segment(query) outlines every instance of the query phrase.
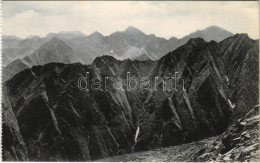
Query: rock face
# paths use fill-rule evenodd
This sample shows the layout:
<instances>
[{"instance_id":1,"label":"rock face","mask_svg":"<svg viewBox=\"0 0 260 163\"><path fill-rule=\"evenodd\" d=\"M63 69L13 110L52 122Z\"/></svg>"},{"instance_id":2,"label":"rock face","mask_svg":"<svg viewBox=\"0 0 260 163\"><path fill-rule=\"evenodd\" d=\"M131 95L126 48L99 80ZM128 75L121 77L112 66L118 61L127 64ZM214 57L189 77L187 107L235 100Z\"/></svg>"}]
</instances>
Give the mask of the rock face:
<instances>
[{"instance_id":1,"label":"rock face","mask_svg":"<svg viewBox=\"0 0 260 163\"><path fill-rule=\"evenodd\" d=\"M258 56L259 50L259 41L255 41L250 39L247 34L242 34L238 35L235 35L224 40L219 43L220 51L220 56L223 63L224 70L226 75L226 79L230 93L230 99L235 105L235 110L233 116L233 120L241 116L248 112L254 106L259 103L259 98L258 94L259 86L259 54Z\"/></svg>"},{"instance_id":2,"label":"rock face","mask_svg":"<svg viewBox=\"0 0 260 163\"><path fill-rule=\"evenodd\" d=\"M258 48L257 41L251 40L247 35L241 34L227 38L219 43L213 41L207 42L200 38L190 39L186 44L167 54L158 61L120 60L110 56L97 57L90 66L77 63L72 64L56 63L50 63L25 69L4 83L3 88L4 136L3 160L58 161L76 161L95 160L121 154L193 142L223 133L234 122L245 114L258 103ZM171 74L175 77L175 88L171 90L165 86L166 90L163 90L164 80L155 80ZM142 81L144 86L129 90L128 73L132 76L139 85ZM49 53L44 53L34 53L40 65L49 62L45 58L38 60L38 56L44 56ZM92 36L103 38L98 32ZM138 32L134 29L130 28L127 32ZM131 88L135 87L135 82L130 82ZM249 74L245 72L254 72L254 74ZM65 46L62 41L57 41ZM68 52L70 46L66 46ZM108 82L105 77L109 77Z\"/></svg>"},{"instance_id":3,"label":"rock face","mask_svg":"<svg viewBox=\"0 0 260 163\"><path fill-rule=\"evenodd\" d=\"M29 160L28 156L28 152L24 142L23 138L21 134L19 125L18 124L17 119L12 109L8 108L3 108L3 112L2 135L2 141L2 149L5 149L2 153L3 158L8 158L9 161L16 161L20 160L23 161L27 161Z\"/></svg>"},{"instance_id":4,"label":"rock face","mask_svg":"<svg viewBox=\"0 0 260 163\"><path fill-rule=\"evenodd\" d=\"M214 141L204 148L199 151L193 158L200 161L216 161L220 162L227 161L237 161L241 162L248 161L259 161L259 152L260 154L259 145L259 108L260 107L256 106L247 113L241 118L231 125L228 128L223 134L217 137L215 141Z\"/></svg>"},{"instance_id":5,"label":"rock face","mask_svg":"<svg viewBox=\"0 0 260 163\"><path fill-rule=\"evenodd\" d=\"M92 78L98 75L88 66L84 66L80 64L67 65L63 64L52 63L44 66L39 66L24 70L6 83L5 107L13 110L20 127L20 132L26 144L28 151L28 156L30 160L47 160L51 161L66 160L86 160L102 158L122 153L130 152L133 144L134 124L132 117L132 110L133 106L131 107L124 92L105 92L101 93L93 91L87 92L79 90L77 84L79 78L89 72ZM5 148L11 157L3 158L6 160L13 159L14 155L8 150L10 148ZM25 75L28 80L22 80ZM13 150L19 150L19 147Z\"/></svg>"},{"instance_id":6,"label":"rock face","mask_svg":"<svg viewBox=\"0 0 260 163\"><path fill-rule=\"evenodd\" d=\"M183 46L168 54L160 59L152 74L150 74L150 78L169 76L169 73L173 73L178 72L178 78L181 80L176 80L176 90L170 91L163 91L161 85L164 84L160 81L156 84L158 88L152 88L143 105L144 114L139 118L140 128L140 137L135 147L140 150L152 148L148 146L150 141L157 142L158 145L162 144L164 146L173 145L177 145L188 142L215 135L221 133L226 129L232 110L228 103L229 93L225 82L223 78L224 74L218 62L218 44L215 42L206 42L200 38L191 39ZM175 136L175 140L171 138ZM148 124L155 124L153 125L146 125Z\"/></svg>"},{"instance_id":7,"label":"rock face","mask_svg":"<svg viewBox=\"0 0 260 163\"><path fill-rule=\"evenodd\" d=\"M151 140L153 145L156 144L165 146L170 145L177 145L186 142L192 141L222 133L226 128L228 124L245 114L251 108L258 104L258 49L257 42L250 39L247 35L241 34L229 38L217 44L216 42L206 42L199 38L195 39L191 39L183 46L161 58L149 78L169 76L169 73L173 73L178 72L178 78L183 79L176 82L178 91L162 91L162 82L157 83L159 90L152 89L149 93L142 107L144 113L140 115L139 121L140 127L140 137L135 145L136 150L150 149ZM231 119L229 118L233 112Z\"/></svg>"},{"instance_id":8,"label":"rock face","mask_svg":"<svg viewBox=\"0 0 260 163\"><path fill-rule=\"evenodd\" d=\"M164 148L160 148L155 150L117 156L107 158L97 161L102 162L113 162L117 161L130 162L182 162L207 162L205 161L220 162L236 161L243 162L255 162L259 161L259 152L260 154L258 134L259 130L259 107L254 107L256 108L250 110L248 113L228 127L227 131L222 134L218 136L205 139L201 141L176 146Z\"/></svg>"}]
</instances>

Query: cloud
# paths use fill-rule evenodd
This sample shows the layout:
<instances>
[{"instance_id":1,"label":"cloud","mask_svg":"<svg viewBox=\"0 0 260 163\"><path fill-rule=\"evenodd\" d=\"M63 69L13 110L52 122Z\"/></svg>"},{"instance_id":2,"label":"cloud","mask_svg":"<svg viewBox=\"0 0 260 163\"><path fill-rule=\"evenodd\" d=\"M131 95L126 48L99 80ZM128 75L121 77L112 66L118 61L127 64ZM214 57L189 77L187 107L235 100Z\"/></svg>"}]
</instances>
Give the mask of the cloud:
<instances>
[{"instance_id":1,"label":"cloud","mask_svg":"<svg viewBox=\"0 0 260 163\"><path fill-rule=\"evenodd\" d=\"M48 32L71 31L81 31L87 34L98 31L106 35L116 31L121 31L131 25L138 28L148 34L154 33L158 36L168 38L172 36L182 37L198 29L202 29L212 25L217 25L234 33L247 33L253 38L258 38L259 32L258 2L244 2L242 1L238 2L232 1L228 2L212 1L204 2L206 1L172 1L152 2L144 1L140 2L136 1L129 2L125 1L77 1L70 2L66 1L60 2L55 1L37 2L11 2L3 1L3 34L9 34L16 35L20 37L26 37L30 35L34 35L45 36Z\"/></svg>"}]
</instances>

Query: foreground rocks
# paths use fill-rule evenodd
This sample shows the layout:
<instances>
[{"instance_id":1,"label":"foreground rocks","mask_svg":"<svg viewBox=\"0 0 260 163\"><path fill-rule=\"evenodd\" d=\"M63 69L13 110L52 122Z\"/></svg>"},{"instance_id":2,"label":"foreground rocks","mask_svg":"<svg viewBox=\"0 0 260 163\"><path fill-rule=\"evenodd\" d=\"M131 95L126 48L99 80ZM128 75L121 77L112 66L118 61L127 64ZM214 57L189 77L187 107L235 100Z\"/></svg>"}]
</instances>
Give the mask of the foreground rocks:
<instances>
[{"instance_id":1,"label":"foreground rocks","mask_svg":"<svg viewBox=\"0 0 260 163\"><path fill-rule=\"evenodd\" d=\"M138 162L156 162L154 161L162 162L171 161L169 162L178 161L216 161L220 162L233 161L255 161L255 162L259 161L260 152L258 135L259 129L259 107L255 107L255 108L251 110L243 117L236 122L231 125L224 133L216 137L212 137L201 141L170 147L157 149L155 150L124 155L112 157L104 159L97 161L103 161L108 162L118 161L131 162L129 161Z\"/></svg>"},{"instance_id":2,"label":"foreground rocks","mask_svg":"<svg viewBox=\"0 0 260 163\"><path fill-rule=\"evenodd\" d=\"M215 138L217 139L200 150L195 156L195 161L220 161L218 162L227 161L259 161L260 152L259 145L259 122L260 118L259 113L259 107L255 107L255 108L251 110L244 116L234 123L221 135Z\"/></svg>"}]
</instances>

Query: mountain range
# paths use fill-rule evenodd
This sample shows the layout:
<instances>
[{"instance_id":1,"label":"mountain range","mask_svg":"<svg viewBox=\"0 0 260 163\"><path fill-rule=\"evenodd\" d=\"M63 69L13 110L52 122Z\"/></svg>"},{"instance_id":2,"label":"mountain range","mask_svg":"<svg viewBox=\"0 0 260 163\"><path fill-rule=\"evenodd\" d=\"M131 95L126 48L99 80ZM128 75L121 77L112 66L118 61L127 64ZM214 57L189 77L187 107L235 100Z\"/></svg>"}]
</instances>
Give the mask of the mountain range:
<instances>
[{"instance_id":1,"label":"mountain range","mask_svg":"<svg viewBox=\"0 0 260 163\"><path fill-rule=\"evenodd\" d=\"M103 36L100 32L95 32L87 36L83 33L78 31L53 33L49 33L46 37L42 38L35 36L30 36L23 40L13 36L3 36L3 62L4 70L3 72L4 76L3 80L6 81L15 74L24 69L36 65L40 65L52 62L68 63L68 62L72 63L79 62L83 64L91 64L97 56L110 55L117 59L121 60L129 58L133 60L135 59L144 61L149 59L153 60L157 60L167 53L186 43L188 39L193 38L200 37L208 41L213 40L218 42L228 37L233 35L233 34L219 27L213 26L207 28L203 30L199 30L180 39L172 37L168 40L156 36L152 34L151 35L147 35L141 31L131 26L122 32L115 32L108 36ZM71 54L70 61L68 61L67 54L61 55L55 53L57 53L55 48L46 49L46 44L50 48L55 41L59 44L64 44L58 48L65 47L60 51L64 51L67 49L74 49L69 51ZM39 56L41 61L33 61L37 52L43 53ZM62 61L66 60L66 62Z\"/></svg>"},{"instance_id":2,"label":"mountain range","mask_svg":"<svg viewBox=\"0 0 260 163\"><path fill-rule=\"evenodd\" d=\"M27 68L29 68L35 65L43 65L51 62L72 63L76 57L75 55L75 51L68 45L63 41L57 38L58 37L52 37L48 42L44 44L30 55L26 56L23 58L19 58L15 60L6 66L3 70L3 81L7 80L17 73Z\"/></svg>"},{"instance_id":3,"label":"mountain range","mask_svg":"<svg viewBox=\"0 0 260 163\"><path fill-rule=\"evenodd\" d=\"M29 56L15 61L19 64L10 63L6 68L7 76L12 68L17 70L3 84L3 160L14 161L20 160L27 161L84 161L95 160L112 156L140 151L146 151L162 147L175 146L196 141L221 134L226 131L231 134L239 131L230 131L229 127L258 104L259 76L259 41L250 39L247 34L238 34L227 36L219 33L216 37L211 31L219 28L211 27L203 31L196 31L191 37L198 35L205 38L190 38L182 45L175 37L168 40L145 34L139 30L129 27L124 31L105 36L97 32L86 37L74 38L69 41L56 37L52 38ZM127 72L137 78L153 79L171 74L179 73L175 91L163 90L164 83L161 79L157 84L152 79L149 85L157 88L127 90L127 84L122 83L122 89L105 91L98 91L94 90L84 91L78 88L79 80L85 76L88 71L90 79L96 78L104 80L108 77L119 78L127 82ZM75 58L89 52L82 49L89 49L93 59L91 64L76 63ZM148 60L124 59L125 56L137 57L143 54L139 50L145 51L144 55L157 57ZM106 86L110 88L114 86L113 82L109 81ZM96 51L105 52L109 53L95 55ZM81 46L78 42L84 42ZM173 40L177 40L174 45ZM20 69L17 65L22 65Z\"/></svg>"},{"instance_id":4,"label":"mountain range","mask_svg":"<svg viewBox=\"0 0 260 163\"><path fill-rule=\"evenodd\" d=\"M88 36L81 32L77 31L67 32L65 31L57 33L49 33L46 37L42 38L35 36L30 36L23 40L15 36L3 36L3 65L5 66L16 59L25 57L25 56L29 55L39 48L42 45L49 41L52 37L56 37L59 39L64 41L74 49L76 53L76 55L83 64L88 64L92 63L94 59L98 56L107 55L111 55L118 59L134 58L143 55L148 59L156 60L181 45L185 44L189 38L193 38L200 37L208 41L213 40L218 42L234 34L225 30L221 28L216 26L212 26L207 28L203 30L199 30L184 37L179 39L172 37L168 40L163 38L157 37L153 34L147 35L138 29L130 26L125 31L112 33L112 34L108 36L104 36L100 33L96 31Z\"/></svg>"}]
</instances>

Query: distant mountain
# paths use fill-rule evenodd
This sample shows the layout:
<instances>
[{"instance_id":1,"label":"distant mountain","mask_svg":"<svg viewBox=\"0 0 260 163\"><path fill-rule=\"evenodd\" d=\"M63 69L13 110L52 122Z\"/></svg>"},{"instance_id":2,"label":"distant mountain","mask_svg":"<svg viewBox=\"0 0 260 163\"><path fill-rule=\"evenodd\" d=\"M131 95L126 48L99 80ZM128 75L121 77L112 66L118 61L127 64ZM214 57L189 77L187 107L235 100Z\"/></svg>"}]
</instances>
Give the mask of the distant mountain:
<instances>
[{"instance_id":1,"label":"distant mountain","mask_svg":"<svg viewBox=\"0 0 260 163\"><path fill-rule=\"evenodd\" d=\"M31 36L27 38L22 40L18 39L11 39L3 38L3 51L2 49L3 66L6 66L13 61L19 58L22 58L32 53L42 45L47 42L47 40L43 38L41 38L37 36Z\"/></svg>"},{"instance_id":2,"label":"distant mountain","mask_svg":"<svg viewBox=\"0 0 260 163\"><path fill-rule=\"evenodd\" d=\"M143 54L139 56L138 56L132 59L135 59L133 60L145 61L150 59L149 56L145 55L147 54Z\"/></svg>"},{"instance_id":3,"label":"distant mountain","mask_svg":"<svg viewBox=\"0 0 260 163\"><path fill-rule=\"evenodd\" d=\"M111 55L108 45L105 43L104 38L105 38L102 34L98 32L94 32L88 36L80 38L78 38L72 39L66 42L74 49L75 49L76 53L76 55L80 58L80 62L84 64L89 64L93 62L96 57L104 55Z\"/></svg>"},{"instance_id":4,"label":"distant mountain","mask_svg":"<svg viewBox=\"0 0 260 163\"><path fill-rule=\"evenodd\" d=\"M52 62L68 63L77 62L74 50L68 45L63 41L55 37L51 38L48 42L44 44L38 49L30 55L26 56L27 57L17 59L6 66L3 70L3 80L5 81L7 80L17 73L27 68L37 65L43 65Z\"/></svg>"},{"instance_id":5,"label":"distant mountain","mask_svg":"<svg viewBox=\"0 0 260 163\"><path fill-rule=\"evenodd\" d=\"M72 47L76 51L76 55L81 59L81 63L88 64L92 63L94 59L98 56L106 55L110 55L118 59L124 60L128 58L133 59L137 58L142 55L146 53L146 59L158 60L167 53L186 43L190 38L200 37L207 41L213 40L218 42L232 35L233 34L219 27L214 26L206 28L207 29L197 31L180 39L173 37L168 40L163 38L157 37L153 34L147 35L145 33L134 27L131 26L123 31L119 32L115 32L108 36L104 36L100 33L96 31L88 36L81 32L77 31L68 32L50 33L44 38L40 38L36 36L28 37L27 39L19 41L8 41L4 39L3 42L4 47L3 50L3 65L5 66L15 59L23 57L30 54L53 37L56 37L64 41ZM12 43L12 47L8 46ZM144 61L145 58L141 57Z\"/></svg>"},{"instance_id":6,"label":"distant mountain","mask_svg":"<svg viewBox=\"0 0 260 163\"><path fill-rule=\"evenodd\" d=\"M62 31L64 32L54 33L49 33L46 37L42 38L38 36L30 36L25 39L20 39L15 36L3 36L3 52L2 56L3 58L3 62L2 62L4 67L6 66L13 61L19 58L22 58L31 54L41 46L52 38L55 37L65 41L66 40L72 39L79 38L86 36L84 33L76 31L74 32L68 32Z\"/></svg>"},{"instance_id":7,"label":"distant mountain","mask_svg":"<svg viewBox=\"0 0 260 163\"><path fill-rule=\"evenodd\" d=\"M17 40L21 40L22 39L18 37L13 35L3 35L2 38L3 39Z\"/></svg>"},{"instance_id":8,"label":"distant mountain","mask_svg":"<svg viewBox=\"0 0 260 163\"><path fill-rule=\"evenodd\" d=\"M183 37L183 38L180 39L180 44L183 44L187 42L190 38L195 38L199 37L202 38L206 41L210 41L212 40L218 42L222 41L224 39L233 35L232 33L222 28L215 26L211 26L203 30L198 30L195 32Z\"/></svg>"},{"instance_id":9,"label":"distant mountain","mask_svg":"<svg viewBox=\"0 0 260 163\"><path fill-rule=\"evenodd\" d=\"M15 36L9 36L3 35L2 37L3 43L3 47L1 48L5 49L12 48L16 46L17 46L17 45L22 39Z\"/></svg>"},{"instance_id":10,"label":"distant mountain","mask_svg":"<svg viewBox=\"0 0 260 163\"><path fill-rule=\"evenodd\" d=\"M193 154L194 158L208 161L206 153L213 159L227 157L232 160L245 160L244 154L240 152L241 144L250 139L250 147L245 150L246 155L258 145L250 136L256 138L257 114L256 110L245 114L258 104L259 78L259 48L258 41L250 39L246 34L238 34L227 38L220 42L212 41L208 42L201 38L191 38L183 45L168 53L157 61L148 60L142 61L128 59L119 60L111 56L104 56L96 57L91 65L85 65L78 63L69 64L59 63L47 63L51 61L70 62L70 54L74 54L72 48L63 41L54 38L40 48L31 56L21 62L25 65L38 64L45 64L25 69L3 83L3 160L10 161L86 161L95 160L112 156L140 151L146 151L159 148L189 143L197 141L224 133L224 137L220 136L215 143L205 142L211 145ZM150 80L149 84L142 85L147 89L140 89L140 82L137 89L127 90L127 71L138 81ZM164 83L161 79L156 83L155 78L169 77L170 73L174 76L177 71L175 90L163 89ZM97 89L83 90L78 88L79 80L88 75L93 84L89 83L85 85ZM106 80L106 76L114 78L107 81L105 85L99 85L98 79ZM98 41L103 40L102 36L96 32L94 39ZM119 33L117 37L127 35L128 31ZM56 59L57 55L66 57ZM111 89L116 85L119 89ZM121 85L117 82L123 80ZM131 38L127 38L130 44ZM230 156L228 152L235 154ZM106 87L110 91L105 91Z\"/></svg>"},{"instance_id":11,"label":"distant mountain","mask_svg":"<svg viewBox=\"0 0 260 163\"><path fill-rule=\"evenodd\" d=\"M92 62L95 57L105 55L110 55L118 59L124 59L129 58L134 59L146 53L146 59L156 60L160 58L165 54L171 51L184 44L191 38L201 37L207 41L213 40L218 42L228 37L233 35L233 34L219 27L213 26L196 32L184 37L180 39L173 37L168 40L156 36L152 34L147 36L145 33L134 27L130 26L125 31L112 33L112 34L108 36L103 36L100 32L95 32L90 35L83 38L78 38L67 41L76 50L78 55L82 58L82 62L88 64ZM143 57L140 59L144 59Z\"/></svg>"},{"instance_id":12,"label":"distant mountain","mask_svg":"<svg viewBox=\"0 0 260 163\"><path fill-rule=\"evenodd\" d=\"M60 39L64 39L66 40L78 38L84 37L86 36L83 32L77 31L62 31L58 33L51 33L47 34L46 39L51 39L52 37L56 37Z\"/></svg>"}]
</instances>

